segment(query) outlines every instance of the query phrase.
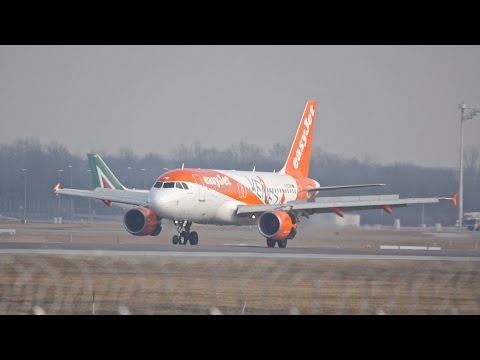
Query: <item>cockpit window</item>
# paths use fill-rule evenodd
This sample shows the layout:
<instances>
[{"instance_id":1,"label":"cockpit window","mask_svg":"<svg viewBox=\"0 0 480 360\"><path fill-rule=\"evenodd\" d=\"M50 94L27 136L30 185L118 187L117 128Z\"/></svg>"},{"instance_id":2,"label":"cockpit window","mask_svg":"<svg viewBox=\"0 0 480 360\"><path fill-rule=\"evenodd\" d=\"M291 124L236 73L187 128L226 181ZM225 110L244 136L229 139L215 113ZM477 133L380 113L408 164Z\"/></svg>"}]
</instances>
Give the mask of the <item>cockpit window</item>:
<instances>
[{"instance_id":1,"label":"cockpit window","mask_svg":"<svg viewBox=\"0 0 480 360\"><path fill-rule=\"evenodd\" d=\"M189 189L185 182L161 182L159 181L155 183L154 187L157 188L170 188L187 189L187 190Z\"/></svg>"}]
</instances>

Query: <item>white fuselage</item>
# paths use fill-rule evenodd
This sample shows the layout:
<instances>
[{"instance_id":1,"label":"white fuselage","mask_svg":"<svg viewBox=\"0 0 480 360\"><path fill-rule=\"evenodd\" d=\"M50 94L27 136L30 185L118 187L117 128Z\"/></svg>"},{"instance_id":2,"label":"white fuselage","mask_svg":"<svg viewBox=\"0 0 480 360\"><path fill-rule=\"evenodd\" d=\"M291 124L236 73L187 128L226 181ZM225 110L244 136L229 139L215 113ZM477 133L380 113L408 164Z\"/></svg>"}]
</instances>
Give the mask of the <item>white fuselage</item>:
<instances>
[{"instance_id":1,"label":"white fuselage","mask_svg":"<svg viewBox=\"0 0 480 360\"><path fill-rule=\"evenodd\" d=\"M282 204L299 198L299 184L292 176L275 173L259 172L208 170L181 169L168 172L157 180L164 183L173 182L181 182L187 184L188 189L175 186L167 188L160 188L152 187L149 194L149 206L159 217L174 220L188 220L196 223L226 225L244 225L255 224L257 219L249 217L245 218L235 215L238 205L269 204ZM313 186L318 187L318 182L312 180Z\"/></svg>"}]
</instances>

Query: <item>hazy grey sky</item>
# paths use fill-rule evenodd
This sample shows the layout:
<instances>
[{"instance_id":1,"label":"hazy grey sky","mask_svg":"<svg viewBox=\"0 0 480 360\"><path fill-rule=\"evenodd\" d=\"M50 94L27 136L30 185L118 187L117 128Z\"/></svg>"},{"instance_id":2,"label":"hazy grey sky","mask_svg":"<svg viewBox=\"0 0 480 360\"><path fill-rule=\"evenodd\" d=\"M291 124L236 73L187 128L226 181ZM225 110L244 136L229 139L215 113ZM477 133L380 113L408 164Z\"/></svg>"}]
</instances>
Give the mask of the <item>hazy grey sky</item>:
<instances>
[{"instance_id":1,"label":"hazy grey sky","mask_svg":"<svg viewBox=\"0 0 480 360\"><path fill-rule=\"evenodd\" d=\"M459 162L460 111L457 105L463 100L469 105L480 106L480 46L260 46L0 46L0 143L11 143L14 139L27 137L39 139L43 143L57 141L79 155L95 149L112 153L121 148L130 148L139 155L151 152L165 153L179 144L188 144L197 141L204 145L223 148L240 141L268 147L278 142L290 145L306 101L311 98L318 101L314 143L327 151L348 157L369 155L381 163L406 162L429 166L457 167ZM465 124L465 145L480 146L480 116Z\"/></svg>"}]
</instances>

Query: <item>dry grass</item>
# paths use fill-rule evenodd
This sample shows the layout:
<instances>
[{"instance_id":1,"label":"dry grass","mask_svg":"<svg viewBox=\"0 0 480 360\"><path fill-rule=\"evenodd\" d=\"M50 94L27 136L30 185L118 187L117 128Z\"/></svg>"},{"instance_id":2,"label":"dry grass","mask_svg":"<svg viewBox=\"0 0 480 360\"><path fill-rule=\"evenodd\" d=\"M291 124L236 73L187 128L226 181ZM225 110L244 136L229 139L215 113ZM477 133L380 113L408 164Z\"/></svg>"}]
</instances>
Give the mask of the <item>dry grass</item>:
<instances>
[{"instance_id":1,"label":"dry grass","mask_svg":"<svg viewBox=\"0 0 480 360\"><path fill-rule=\"evenodd\" d=\"M381 311L390 314L478 314L480 307L480 262L353 260L325 260L220 258L109 256L94 257L80 256L2 255L0 259L0 314L32 313L32 307L39 304L48 314L92 314L92 295L95 290L96 314L118 314L119 306L126 306L133 314L207 314L210 308L217 307L223 314L240 314L245 304L245 314L287 314L296 309L302 314L374 314Z\"/></svg>"}]
</instances>

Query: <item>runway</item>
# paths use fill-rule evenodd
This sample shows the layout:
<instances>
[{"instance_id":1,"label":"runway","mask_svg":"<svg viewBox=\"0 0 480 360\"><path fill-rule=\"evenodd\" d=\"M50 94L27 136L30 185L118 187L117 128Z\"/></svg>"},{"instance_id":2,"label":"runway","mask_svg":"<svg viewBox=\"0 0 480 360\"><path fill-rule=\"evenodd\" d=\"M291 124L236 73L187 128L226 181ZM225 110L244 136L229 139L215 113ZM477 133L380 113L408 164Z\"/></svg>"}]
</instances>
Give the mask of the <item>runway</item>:
<instances>
[{"instance_id":1,"label":"runway","mask_svg":"<svg viewBox=\"0 0 480 360\"><path fill-rule=\"evenodd\" d=\"M210 246L183 247L171 245L139 245L125 244L121 245L105 244L34 243L20 243L2 242L0 246L0 254L35 255L110 256L141 256L174 257L225 257L248 258L291 259L326 259L367 260L382 260L465 261L480 261L480 256L471 252L455 251L443 251L433 252L426 250L413 250L408 252L401 250L393 251L369 250L323 249L289 248L285 249L273 249L262 247Z\"/></svg>"},{"instance_id":2,"label":"runway","mask_svg":"<svg viewBox=\"0 0 480 360\"><path fill-rule=\"evenodd\" d=\"M34 224L21 225L17 223L2 227L16 228L16 236L0 235L0 254L123 255L167 256L184 257L188 256L203 257L254 257L258 258L369 259L440 260L447 261L480 261L480 232L435 232L431 230L419 229L398 231L391 229L376 230L357 228L328 228L311 226L302 229L295 239L289 240L287 249L268 248L255 227L231 227L197 226L196 230L200 235L199 245L172 245L170 235L176 232L173 226L166 225L159 237L138 237L128 234L121 224Z\"/></svg>"}]
</instances>

